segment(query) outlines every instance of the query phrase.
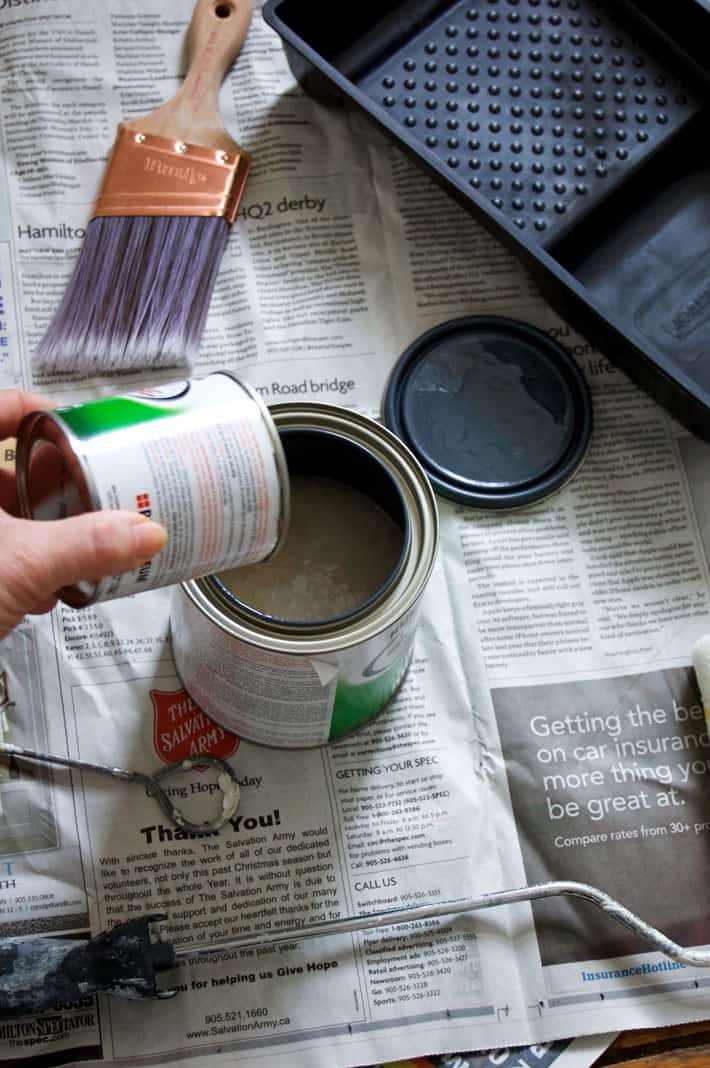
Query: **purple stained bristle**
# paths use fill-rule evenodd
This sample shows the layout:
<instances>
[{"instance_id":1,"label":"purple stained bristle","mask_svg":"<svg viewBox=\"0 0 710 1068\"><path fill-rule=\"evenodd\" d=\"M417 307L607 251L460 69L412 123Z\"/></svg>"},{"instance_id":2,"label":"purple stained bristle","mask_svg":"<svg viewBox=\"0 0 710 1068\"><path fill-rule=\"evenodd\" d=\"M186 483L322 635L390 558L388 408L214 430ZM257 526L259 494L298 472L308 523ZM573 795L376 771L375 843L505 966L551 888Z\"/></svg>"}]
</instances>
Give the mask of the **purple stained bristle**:
<instances>
[{"instance_id":1,"label":"purple stained bristle","mask_svg":"<svg viewBox=\"0 0 710 1068\"><path fill-rule=\"evenodd\" d=\"M90 221L76 267L58 309L33 357L33 365L42 372L101 372L191 365L196 358L213 288L230 229L226 221L219 217L97 217Z\"/></svg>"}]
</instances>

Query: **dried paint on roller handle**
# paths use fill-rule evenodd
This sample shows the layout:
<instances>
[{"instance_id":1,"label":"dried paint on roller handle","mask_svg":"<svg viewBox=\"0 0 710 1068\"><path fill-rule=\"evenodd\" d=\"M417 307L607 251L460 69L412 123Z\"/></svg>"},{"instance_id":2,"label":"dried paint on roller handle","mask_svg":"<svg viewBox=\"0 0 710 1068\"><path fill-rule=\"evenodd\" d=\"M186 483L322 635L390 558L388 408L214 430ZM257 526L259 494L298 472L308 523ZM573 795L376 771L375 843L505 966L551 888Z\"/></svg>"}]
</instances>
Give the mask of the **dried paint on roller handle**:
<instances>
[{"instance_id":1,"label":"dried paint on roller handle","mask_svg":"<svg viewBox=\"0 0 710 1068\"><path fill-rule=\"evenodd\" d=\"M165 549L133 571L64 588L58 595L74 608L204 576L218 570L264 560L278 549L287 529L289 502L288 474L281 441L267 409L256 393L226 372L217 372L203 379L186 380L46 412L30 413L20 425L17 446L17 477L21 514L29 519L54 520L90 511L128 509L145 515L167 528L168 540Z\"/></svg>"}]
</instances>

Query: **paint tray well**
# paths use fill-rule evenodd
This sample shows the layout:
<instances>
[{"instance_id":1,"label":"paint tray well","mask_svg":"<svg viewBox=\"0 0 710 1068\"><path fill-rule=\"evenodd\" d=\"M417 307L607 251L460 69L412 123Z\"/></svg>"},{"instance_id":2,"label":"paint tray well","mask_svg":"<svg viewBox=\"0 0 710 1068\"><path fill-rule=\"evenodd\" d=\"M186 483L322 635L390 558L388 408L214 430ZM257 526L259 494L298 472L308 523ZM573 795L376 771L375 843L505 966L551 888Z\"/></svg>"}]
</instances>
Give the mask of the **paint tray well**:
<instances>
[{"instance_id":1,"label":"paint tray well","mask_svg":"<svg viewBox=\"0 0 710 1068\"><path fill-rule=\"evenodd\" d=\"M694 430L710 438L710 347L702 343L710 316L710 301L694 298L700 266L683 253L692 219L679 203L675 214L664 191L702 169L698 145L710 102L710 84L699 42L710 35L710 6L699 0L678 0L670 13L666 5L587 0L468 0L464 3L369 1L340 10L322 0L267 0L263 17L282 35L292 68L305 88L325 100L334 92L359 106L532 268L545 295L565 317ZM639 274L626 271L623 264L656 225L664 227L663 266L644 261L657 275L666 305L657 313L647 311L655 289L650 283L639 289ZM614 238L622 203L638 221L625 229L620 256ZM700 209L698 242L710 247L710 213ZM690 360L685 340L697 330L692 351L704 350ZM701 198L702 178L690 180L696 199Z\"/></svg>"}]
</instances>

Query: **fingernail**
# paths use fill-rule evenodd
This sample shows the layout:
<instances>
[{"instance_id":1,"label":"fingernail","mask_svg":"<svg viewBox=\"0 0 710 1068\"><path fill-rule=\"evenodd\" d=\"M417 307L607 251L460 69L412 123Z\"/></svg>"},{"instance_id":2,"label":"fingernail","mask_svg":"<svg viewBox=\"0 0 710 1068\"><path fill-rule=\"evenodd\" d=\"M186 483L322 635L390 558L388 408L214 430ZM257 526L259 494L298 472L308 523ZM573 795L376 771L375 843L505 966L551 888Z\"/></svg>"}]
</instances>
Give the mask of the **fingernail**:
<instances>
[{"instance_id":1,"label":"fingernail","mask_svg":"<svg viewBox=\"0 0 710 1068\"><path fill-rule=\"evenodd\" d=\"M142 521L136 524L133 534L136 553L146 558L152 557L164 547L167 541L167 532L163 526L151 520L142 518Z\"/></svg>"}]
</instances>

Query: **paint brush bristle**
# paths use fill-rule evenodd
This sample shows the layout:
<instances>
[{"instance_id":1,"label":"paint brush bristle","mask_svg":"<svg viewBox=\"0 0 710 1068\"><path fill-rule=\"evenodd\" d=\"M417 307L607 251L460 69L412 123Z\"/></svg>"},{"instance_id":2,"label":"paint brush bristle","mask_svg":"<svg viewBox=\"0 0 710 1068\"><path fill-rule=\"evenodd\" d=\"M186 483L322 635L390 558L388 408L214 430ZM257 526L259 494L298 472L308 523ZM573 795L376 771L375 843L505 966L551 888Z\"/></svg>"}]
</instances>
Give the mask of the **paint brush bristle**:
<instances>
[{"instance_id":1,"label":"paint brush bristle","mask_svg":"<svg viewBox=\"0 0 710 1068\"><path fill-rule=\"evenodd\" d=\"M94 218L90 221L76 268L50 326L35 353L35 366L45 372L75 371L102 374L116 369L190 367L197 353L215 280L228 237L229 225L223 217L111 216Z\"/></svg>"}]
</instances>

